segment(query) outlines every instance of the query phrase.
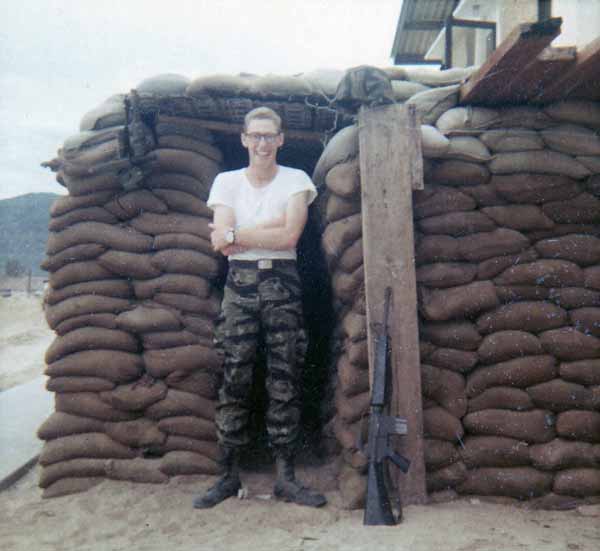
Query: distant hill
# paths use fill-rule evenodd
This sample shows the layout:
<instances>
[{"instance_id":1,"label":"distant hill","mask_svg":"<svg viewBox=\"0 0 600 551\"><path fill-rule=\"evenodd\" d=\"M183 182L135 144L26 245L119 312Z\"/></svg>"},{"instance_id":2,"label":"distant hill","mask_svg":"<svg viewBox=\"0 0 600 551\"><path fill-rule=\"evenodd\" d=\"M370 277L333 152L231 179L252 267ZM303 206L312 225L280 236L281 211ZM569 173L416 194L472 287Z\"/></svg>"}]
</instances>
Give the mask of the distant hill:
<instances>
[{"instance_id":1,"label":"distant hill","mask_svg":"<svg viewBox=\"0 0 600 551\"><path fill-rule=\"evenodd\" d=\"M27 269L31 268L34 275L42 275L46 273L38 267L43 258L48 234L49 210L52 203L60 195L51 193L31 193L13 198L0 200L0 274L4 275L6 262L10 259L15 259Z\"/></svg>"}]
</instances>

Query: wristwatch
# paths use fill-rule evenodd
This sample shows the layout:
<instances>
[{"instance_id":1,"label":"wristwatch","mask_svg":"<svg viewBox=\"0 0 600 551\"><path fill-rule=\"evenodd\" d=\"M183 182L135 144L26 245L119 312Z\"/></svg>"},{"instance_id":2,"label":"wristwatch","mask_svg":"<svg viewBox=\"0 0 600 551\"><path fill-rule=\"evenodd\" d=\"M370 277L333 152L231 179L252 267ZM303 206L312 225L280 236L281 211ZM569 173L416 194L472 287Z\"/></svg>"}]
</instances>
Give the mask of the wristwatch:
<instances>
[{"instance_id":1,"label":"wristwatch","mask_svg":"<svg viewBox=\"0 0 600 551\"><path fill-rule=\"evenodd\" d=\"M235 232L234 228L230 228L225 234L225 241L230 245L234 244L235 240Z\"/></svg>"}]
</instances>

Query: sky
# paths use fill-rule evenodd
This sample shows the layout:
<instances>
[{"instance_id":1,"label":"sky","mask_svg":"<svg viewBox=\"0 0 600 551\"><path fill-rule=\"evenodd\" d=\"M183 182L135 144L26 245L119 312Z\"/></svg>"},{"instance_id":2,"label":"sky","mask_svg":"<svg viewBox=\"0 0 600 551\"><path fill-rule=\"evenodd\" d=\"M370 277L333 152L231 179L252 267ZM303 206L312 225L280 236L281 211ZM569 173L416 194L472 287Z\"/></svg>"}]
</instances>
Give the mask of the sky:
<instances>
[{"instance_id":1,"label":"sky","mask_svg":"<svg viewBox=\"0 0 600 551\"><path fill-rule=\"evenodd\" d=\"M0 199L33 192L64 192L51 171L40 167L41 162L52 159L66 138L78 132L79 121L84 114L115 93L126 93L144 79L161 73L176 73L192 78L215 73L295 74L319 68L347 68L362 64L386 66L391 63L390 54L402 0L14 0L1 3L0 12Z\"/></svg>"}]
</instances>

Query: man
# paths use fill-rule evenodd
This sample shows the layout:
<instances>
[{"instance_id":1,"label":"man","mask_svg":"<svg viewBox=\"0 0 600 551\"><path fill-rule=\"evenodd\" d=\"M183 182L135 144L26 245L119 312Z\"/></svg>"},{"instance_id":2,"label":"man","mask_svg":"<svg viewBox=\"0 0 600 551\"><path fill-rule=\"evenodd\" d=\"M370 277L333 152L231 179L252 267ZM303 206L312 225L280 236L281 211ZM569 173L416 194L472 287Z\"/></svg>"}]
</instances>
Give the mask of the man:
<instances>
[{"instance_id":1,"label":"man","mask_svg":"<svg viewBox=\"0 0 600 551\"><path fill-rule=\"evenodd\" d=\"M294 456L300 433L300 369L305 351L306 338L303 327L300 282L296 267L296 245L306 224L309 204L315 199L317 192L309 177L302 171L277 164L277 152L284 142L280 118L272 109L261 107L248 112L240 140L250 156L247 168L219 174L213 184L207 204L214 212L211 240L214 249L229 257L229 268L222 306L222 323L218 330L224 351L224 379L219 394L216 421L222 463L226 472L206 494L194 499L194 508L209 508L236 494L241 487L238 464L239 451L250 443L247 429L251 407L250 398L256 351L261 338L266 347L267 355L266 386L269 398L266 420L268 436L276 458L277 477L273 493L277 498L318 508L326 503L325 497L296 482L294 471Z\"/></svg>"}]
</instances>

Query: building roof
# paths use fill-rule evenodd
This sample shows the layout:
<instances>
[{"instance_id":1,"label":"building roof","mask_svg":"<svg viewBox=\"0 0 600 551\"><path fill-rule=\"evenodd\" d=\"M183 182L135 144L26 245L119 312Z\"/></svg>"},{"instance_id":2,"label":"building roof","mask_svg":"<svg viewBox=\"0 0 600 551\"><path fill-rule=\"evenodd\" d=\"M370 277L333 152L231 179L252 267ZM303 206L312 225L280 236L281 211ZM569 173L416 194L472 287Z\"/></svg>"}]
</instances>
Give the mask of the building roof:
<instances>
[{"instance_id":1,"label":"building roof","mask_svg":"<svg viewBox=\"0 0 600 551\"><path fill-rule=\"evenodd\" d=\"M441 63L441 60L425 60L425 55L443 27L447 18L451 15L458 4L458 0L403 0L402 7L396 31L391 54L394 64L422 64Z\"/></svg>"}]
</instances>

